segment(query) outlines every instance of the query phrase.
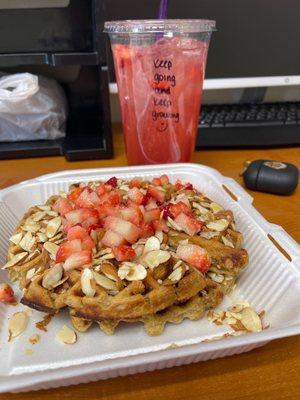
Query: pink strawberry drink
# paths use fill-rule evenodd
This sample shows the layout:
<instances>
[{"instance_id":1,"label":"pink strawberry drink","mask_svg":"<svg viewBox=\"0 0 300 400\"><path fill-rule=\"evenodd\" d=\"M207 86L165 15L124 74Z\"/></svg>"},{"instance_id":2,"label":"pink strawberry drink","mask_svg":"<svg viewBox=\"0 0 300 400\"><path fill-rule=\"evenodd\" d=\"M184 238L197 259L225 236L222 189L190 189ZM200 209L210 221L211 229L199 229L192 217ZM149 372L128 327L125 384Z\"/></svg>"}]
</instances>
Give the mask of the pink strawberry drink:
<instances>
[{"instance_id":1,"label":"pink strawberry drink","mask_svg":"<svg viewBox=\"0 0 300 400\"><path fill-rule=\"evenodd\" d=\"M192 153L194 149L208 46L211 33L214 26L214 21L190 20L159 20L157 21L125 21L106 23L105 26L110 35L116 73L128 161L129 164L147 164L190 161ZM116 27L124 29L126 33L116 33Z\"/></svg>"}]
</instances>

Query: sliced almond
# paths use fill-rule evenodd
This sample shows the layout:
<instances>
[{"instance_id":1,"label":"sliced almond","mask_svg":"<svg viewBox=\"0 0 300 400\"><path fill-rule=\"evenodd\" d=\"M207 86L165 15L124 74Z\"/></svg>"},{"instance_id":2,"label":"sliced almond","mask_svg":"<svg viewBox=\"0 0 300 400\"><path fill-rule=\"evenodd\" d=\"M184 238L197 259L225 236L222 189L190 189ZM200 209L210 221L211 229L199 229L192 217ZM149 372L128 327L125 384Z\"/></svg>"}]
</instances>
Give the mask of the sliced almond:
<instances>
[{"instance_id":1,"label":"sliced almond","mask_svg":"<svg viewBox=\"0 0 300 400\"><path fill-rule=\"evenodd\" d=\"M218 283L222 283L224 280L224 276L219 274L217 274L213 272L208 272L207 274L214 282Z\"/></svg>"},{"instance_id":2,"label":"sliced almond","mask_svg":"<svg viewBox=\"0 0 300 400\"><path fill-rule=\"evenodd\" d=\"M52 208L48 205L39 205L41 206L36 206L42 211L50 211L51 209Z\"/></svg>"},{"instance_id":3,"label":"sliced almond","mask_svg":"<svg viewBox=\"0 0 300 400\"><path fill-rule=\"evenodd\" d=\"M250 307L250 304L248 302L244 301L239 301L237 302L229 308L229 311L236 312L236 313L240 313L244 308L249 307Z\"/></svg>"},{"instance_id":4,"label":"sliced almond","mask_svg":"<svg viewBox=\"0 0 300 400\"><path fill-rule=\"evenodd\" d=\"M155 235L158 239L160 243L162 243L164 239L164 236L162 231L157 231L156 230Z\"/></svg>"},{"instance_id":5,"label":"sliced almond","mask_svg":"<svg viewBox=\"0 0 300 400\"><path fill-rule=\"evenodd\" d=\"M209 240L210 239L214 237L215 237L219 236L219 232L207 231L201 231L200 234L200 236L204 238Z\"/></svg>"},{"instance_id":6,"label":"sliced almond","mask_svg":"<svg viewBox=\"0 0 300 400\"><path fill-rule=\"evenodd\" d=\"M54 288L56 288L61 285L69 279L69 277L67 276L63 278L56 283L53 287Z\"/></svg>"},{"instance_id":7,"label":"sliced almond","mask_svg":"<svg viewBox=\"0 0 300 400\"><path fill-rule=\"evenodd\" d=\"M55 236L59 229L61 225L61 216L60 218L59 216L54 218L49 221L46 227L46 234L48 238L53 238L51 237Z\"/></svg>"},{"instance_id":8,"label":"sliced almond","mask_svg":"<svg viewBox=\"0 0 300 400\"><path fill-rule=\"evenodd\" d=\"M125 279L129 281L133 281L142 280L147 276L147 271L143 265L130 262L123 262L120 267L118 271L118 275L121 280Z\"/></svg>"},{"instance_id":9,"label":"sliced almond","mask_svg":"<svg viewBox=\"0 0 300 400\"><path fill-rule=\"evenodd\" d=\"M139 258L144 252L144 245L139 245L135 246L134 250L136 255L135 258Z\"/></svg>"},{"instance_id":10,"label":"sliced almond","mask_svg":"<svg viewBox=\"0 0 300 400\"><path fill-rule=\"evenodd\" d=\"M25 331L26 328L28 323L28 315L24 312L17 312L12 315L12 316L9 321L8 327L9 333L9 341L13 338L17 337L18 336Z\"/></svg>"},{"instance_id":11,"label":"sliced almond","mask_svg":"<svg viewBox=\"0 0 300 400\"><path fill-rule=\"evenodd\" d=\"M77 340L77 336L74 330L65 325L64 325L61 330L56 333L56 339L60 342L66 344L74 344Z\"/></svg>"},{"instance_id":12,"label":"sliced almond","mask_svg":"<svg viewBox=\"0 0 300 400\"><path fill-rule=\"evenodd\" d=\"M200 211L201 214L205 214L209 212L210 211L206 208L201 206L199 203L193 202L192 204L193 208L194 208Z\"/></svg>"},{"instance_id":13,"label":"sliced almond","mask_svg":"<svg viewBox=\"0 0 300 400\"><path fill-rule=\"evenodd\" d=\"M210 207L214 213L216 213L220 211L224 210L222 206L217 203L213 202L210 205Z\"/></svg>"},{"instance_id":14,"label":"sliced almond","mask_svg":"<svg viewBox=\"0 0 300 400\"><path fill-rule=\"evenodd\" d=\"M102 273L108 278L114 281L118 281L119 279L117 269L114 265L106 263L103 263L100 268L101 272Z\"/></svg>"},{"instance_id":15,"label":"sliced almond","mask_svg":"<svg viewBox=\"0 0 300 400\"><path fill-rule=\"evenodd\" d=\"M42 282L42 286L47 289L50 290L61 280L63 273L63 269L62 264L56 264L52 267L44 274Z\"/></svg>"},{"instance_id":16,"label":"sliced almond","mask_svg":"<svg viewBox=\"0 0 300 400\"><path fill-rule=\"evenodd\" d=\"M39 256L40 252L40 250L36 248L35 250L30 253L29 254L25 259L24 262L26 262L26 263L31 260Z\"/></svg>"},{"instance_id":17,"label":"sliced almond","mask_svg":"<svg viewBox=\"0 0 300 400\"><path fill-rule=\"evenodd\" d=\"M245 307L241 312L241 322L242 324L248 331L253 332L260 332L262 329L262 323L260 318L256 312L255 310L254 310L250 307Z\"/></svg>"},{"instance_id":18,"label":"sliced almond","mask_svg":"<svg viewBox=\"0 0 300 400\"><path fill-rule=\"evenodd\" d=\"M229 221L225 219L221 219L211 222L209 222L206 226L208 227L206 228L212 229L212 230L220 232L225 230L228 226L229 225Z\"/></svg>"},{"instance_id":19,"label":"sliced almond","mask_svg":"<svg viewBox=\"0 0 300 400\"><path fill-rule=\"evenodd\" d=\"M48 240L51 242L57 243L57 241L58 241L63 237L63 233L61 232L60 232Z\"/></svg>"},{"instance_id":20,"label":"sliced almond","mask_svg":"<svg viewBox=\"0 0 300 400\"><path fill-rule=\"evenodd\" d=\"M120 184L122 185L120 186L119 187L120 190L129 191L129 189L130 189L128 185L124 184Z\"/></svg>"},{"instance_id":21,"label":"sliced almond","mask_svg":"<svg viewBox=\"0 0 300 400\"><path fill-rule=\"evenodd\" d=\"M182 229L174 220L169 217L167 217L167 225L173 229L177 230L178 231L182 231Z\"/></svg>"},{"instance_id":22,"label":"sliced almond","mask_svg":"<svg viewBox=\"0 0 300 400\"><path fill-rule=\"evenodd\" d=\"M12 236L11 236L9 240L16 245L18 245L20 242L23 236L23 233L21 232L19 233L17 233Z\"/></svg>"},{"instance_id":23,"label":"sliced almond","mask_svg":"<svg viewBox=\"0 0 300 400\"><path fill-rule=\"evenodd\" d=\"M171 255L168 251L162 250L155 250L149 252L142 256L141 261L144 265L148 266L151 269L153 269L159 265L163 263L168 261L170 259Z\"/></svg>"},{"instance_id":24,"label":"sliced almond","mask_svg":"<svg viewBox=\"0 0 300 400\"><path fill-rule=\"evenodd\" d=\"M36 269L34 268L32 268L28 270L26 274L26 280L31 280L35 274L36 273Z\"/></svg>"},{"instance_id":25,"label":"sliced almond","mask_svg":"<svg viewBox=\"0 0 300 400\"><path fill-rule=\"evenodd\" d=\"M110 253L108 253L102 256L101 255L101 260L105 260L114 259L115 257L114 253L112 252Z\"/></svg>"},{"instance_id":26,"label":"sliced almond","mask_svg":"<svg viewBox=\"0 0 300 400\"><path fill-rule=\"evenodd\" d=\"M37 222L30 221L26 221L26 223L20 228L23 230L29 232L35 233L39 231L41 227Z\"/></svg>"},{"instance_id":27,"label":"sliced almond","mask_svg":"<svg viewBox=\"0 0 300 400\"><path fill-rule=\"evenodd\" d=\"M103 275L93 271L93 275L96 283L97 284L105 289L110 290L108 291L118 292L118 288L116 282Z\"/></svg>"},{"instance_id":28,"label":"sliced almond","mask_svg":"<svg viewBox=\"0 0 300 400\"><path fill-rule=\"evenodd\" d=\"M168 277L169 280L173 282L177 282L182 278L183 274L183 272L184 272L182 267L180 266L174 270L173 271Z\"/></svg>"},{"instance_id":29,"label":"sliced almond","mask_svg":"<svg viewBox=\"0 0 300 400\"><path fill-rule=\"evenodd\" d=\"M44 243L43 247L54 257L55 257L57 252L59 248L60 247L56 244L52 242L48 241Z\"/></svg>"},{"instance_id":30,"label":"sliced almond","mask_svg":"<svg viewBox=\"0 0 300 400\"><path fill-rule=\"evenodd\" d=\"M37 232L37 238L39 242L43 243L47 241L48 239L47 235L46 234L41 232Z\"/></svg>"},{"instance_id":31,"label":"sliced almond","mask_svg":"<svg viewBox=\"0 0 300 400\"><path fill-rule=\"evenodd\" d=\"M31 232L27 232L19 243L19 246L24 250L29 252L34 246L36 242L35 243L35 239Z\"/></svg>"},{"instance_id":32,"label":"sliced almond","mask_svg":"<svg viewBox=\"0 0 300 400\"><path fill-rule=\"evenodd\" d=\"M234 248L234 246L232 242L224 236L221 237L221 238L224 244L227 246Z\"/></svg>"},{"instance_id":33,"label":"sliced almond","mask_svg":"<svg viewBox=\"0 0 300 400\"><path fill-rule=\"evenodd\" d=\"M88 297L94 297L96 290L92 287L91 282L92 279L94 278L93 273L89 268L84 268L81 275L81 284L82 292Z\"/></svg>"},{"instance_id":34,"label":"sliced almond","mask_svg":"<svg viewBox=\"0 0 300 400\"><path fill-rule=\"evenodd\" d=\"M22 260L28 255L28 252L21 252L12 257L2 268L2 269L6 269L11 267L15 265Z\"/></svg>"},{"instance_id":35,"label":"sliced almond","mask_svg":"<svg viewBox=\"0 0 300 400\"><path fill-rule=\"evenodd\" d=\"M38 222L42 220L46 215L46 212L44 211L39 211L35 213L31 216L31 218L34 222Z\"/></svg>"},{"instance_id":36,"label":"sliced almond","mask_svg":"<svg viewBox=\"0 0 300 400\"><path fill-rule=\"evenodd\" d=\"M174 264L173 269L174 270L176 269L183 264L183 261L181 260L179 260Z\"/></svg>"},{"instance_id":37,"label":"sliced almond","mask_svg":"<svg viewBox=\"0 0 300 400\"><path fill-rule=\"evenodd\" d=\"M211 208L211 203L204 201L200 201L200 203L203 207L207 208Z\"/></svg>"},{"instance_id":38,"label":"sliced almond","mask_svg":"<svg viewBox=\"0 0 300 400\"><path fill-rule=\"evenodd\" d=\"M108 247L106 248L105 248L99 251L100 252L96 255L101 256L112 253L112 249Z\"/></svg>"},{"instance_id":39,"label":"sliced almond","mask_svg":"<svg viewBox=\"0 0 300 400\"><path fill-rule=\"evenodd\" d=\"M56 217L58 216L58 213L55 211L51 210L50 210L45 213L49 216Z\"/></svg>"},{"instance_id":40,"label":"sliced almond","mask_svg":"<svg viewBox=\"0 0 300 400\"><path fill-rule=\"evenodd\" d=\"M160 250L160 243L159 239L155 236L152 236L148 238L145 244L143 253L145 254L151 251L158 250Z\"/></svg>"}]
</instances>

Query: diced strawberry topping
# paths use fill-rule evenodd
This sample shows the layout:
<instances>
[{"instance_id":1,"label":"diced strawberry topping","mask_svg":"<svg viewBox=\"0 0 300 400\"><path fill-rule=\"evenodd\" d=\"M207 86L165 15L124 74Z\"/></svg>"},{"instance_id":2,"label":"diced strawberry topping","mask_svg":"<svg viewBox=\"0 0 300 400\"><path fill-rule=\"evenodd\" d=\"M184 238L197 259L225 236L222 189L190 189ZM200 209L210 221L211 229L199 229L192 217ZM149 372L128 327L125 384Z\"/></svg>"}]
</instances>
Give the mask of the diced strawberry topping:
<instances>
[{"instance_id":1,"label":"diced strawberry topping","mask_svg":"<svg viewBox=\"0 0 300 400\"><path fill-rule=\"evenodd\" d=\"M125 243L125 239L119 234L109 229L109 230L106 231L101 241L103 245L113 248L112 247L118 246Z\"/></svg>"},{"instance_id":2,"label":"diced strawberry topping","mask_svg":"<svg viewBox=\"0 0 300 400\"><path fill-rule=\"evenodd\" d=\"M156 209L158 205L157 206L157 201L152 198L148 201L148 202L146 206L145 205L145 210L149 210Z\"/></svg>"},{"instance_id":3,"label":"diced strawberry topping","mask_svg":"<svg viewBox=\"0 0 300 400\"><path fill-rule=\"evenodd\" d=\"M117 179L116 177L112 177L105 183L108 185L110 185L115 188L116 186L117 188Z\"/></svg>"},{"instance_id":4,"label":"diced strawberry topping","mask_svg":"<svg viewBox=\"0 0 300 400\"><path fill-rule=\"evenodd\" d=\"M83 240L88 234L86 230L80 226L78 225L77 225L70 228L67 233L67 237L68 241L75 240L73 239L78 239Z\"/></svg>"},{"instance_id":5,"label":"diced strawberry topping","mask_svg":"<svg viewBox=\"0 0 300 400\"><path fill-rule=\"evenodd\" d=\"M96 191L97 191L98 196L101 196L107 192L107 190L104 184L103 183L99 183L101 184L97 185Z\"/></svg>"},{"instance_id":6,"label":"diced strawberry topping","mask_svg":"<svg viewBox=\"0 0 300 400\"><path fill-rule=\"evenodd\" d=\"M102 219L108 216L113 216L118 215L119 212L117 207L115 206L113 206L107 202L102 204L98 207L97 208L98 214L100 219Z\"/></svg>"},{"instance_id":7,"label":"diced strawberry topping","mask_svg":"<svg viewBox=\"0 0 300 400\"><path fill-rule=\"evenodd\" d=\"M174 202L177 203L181 202L184 203L191 211L191 205L187 196L182 196L184 197L179 197L181 198Z\"/></svg>"},{"instance_id":8,"label":"diced strawberry topping","mask_svg":"<svg viewBox=\"0 0 300 400\"><path fill-rule=\"evenodd\" d=\"M197 245L193 244L186 244L184 245L180 244L176 250L176 254L179 258L198 269L202 272L204 273L208 271L210 264L210 259L208 254L206 250Z\"/></svg>"},{"instance_id":9,"label":"diced strawberry topping","mask_svg":"<svg viewBox=\"0 0 300 400\"><path fill-rule=\"evenodd\" d=\"M100 200L96 193L89 188L85 188L79 196L75 202L76 206L79 208L93 208L98 205L100 204Z\"/></svg>"},{"instance_id":10,"label":"diced strawberry topping","mask_svg":"<svg viewBox=\"0 0 300 400\"><path fill-rule=\"evenodd\" d=\"M178 180L176 181L174 187L175 185L176 190L186 189L187 190L194 190L193 185L191 183L187 183L183 184L182 183L180 180Z\"/></svg>"},{"instance_id":11,"label":"diced strawberry topping","mask_svg":"<svg viewBox=\"0 0 300 400\"><path fill-rule=\"evenodd\" d=\"M130 207L124 207L120 208L119 215L120 215L122 219L126 220L136 225L139 225L143 218L143 214L139 207L137 206L132 206Z\"/></svg>"},{"instance_id":12,"label":"diced strawberry topping","mask_svg":"<svg viewBox=\"0 0 300 400\"><path fill-rule=\"evenodd\" d=\"M80 224L81 223L88 218L93 217L93 218L95 222L93 222L94 224L98 222L98 218L99 218L97 210L93 209L80 208L80 209L73 210L66 214L65 213L65 217L68 223L72 225Z\"/></svg>"},{"instance_id":13,"label":"diced strawberry topping","mask_svg":"<svg viewBox=\"0 0 300 400\"><path fill-rule=\"evenodd\" d=\"M147 210L145 211L144 216L144 220L147 224L148 223L154 220L158 220L160 216L161 210L158 208L154 208L156 209Z\"/></svg>"},{"instance_id":14,"label":"diced strawberry topping","mask_svg":"<svg viewBox=\"0 0 300 400\"><path fill-rule=\"evenodd\" d=\"M120 194L115 191L113 192L111 192L108 197L108 201L113 205L117 205L120 204L121 200L121 198Z\"/></svg>"},{"instance_id":15,"label":"diced strawberry topping","mask_svg":"<svg viewBox=\"0 0 300 400\"><path fill-rule=\"evenodd\" d=\"M91 263L92 259L91 251L87 250L84 250L74 253L67 258L64 264L64 269L67 271L76 268L78 268Z\"/></svg>"},{"instance_id":16,"label":"diced strawberry topping","mask_svg":"<svg viewBox=\"0 0 300 400\"><path fill-rule=\"evenodd\" d=\"M145 238L154 235L155 231L152 225L152 223L147 223L144 222L139 225L140 230L140 237L143 238Z\"/></svg>"},{"instance_id":17,"label":"diced strawberry topping","mask_svg":"<svg viewBox=\"0 0 300 400\"><path fill-rule=\"evenodd\" d=\"M80 209L74 210L73 210L64 215L67 221L70 225L74 225L79 224L85 219L84 217L84 213Z\"/></svg>"},{"instance_id":18,"label":"diced strawberry topping","mask_svg":"<svg viewBox=\"0 0 300 400\"><path fill-rule=\"evenodd\" d=\"M160 178L153 178L151 182L152 184L152 185L156 186L160 186L161 185L161 181Z\"/></svg>"},{"instance_id":19,"label":"diced strawberry topping","mask_svg":"<svg viewBox=\"0 0 300 400\"><path fill-rule=\"evenodd\" d=\"M70 201L75 203L75 202L80 195L81 193L84 189L84 187L77 187L73 189L67 196L68 200L70 200Z\"/></svg>"},{"instance_id":20,"label":"diced strawberry topping","mask_svg":"<svg viewBox=\"0 0 300 400\"><path fill-rule=\"evenodd\" d=\"M177 180L174 185L176 190L180 190L184 188L184 185L180 182L182 181Z\"/></svg>"},{"instance_id":21,"label":"diced strawberry topping","mask_svg":"<svg viewBox=\"0 0 300 400\"><path fill-rule=\"evenodd\" d=\"M180 201L178 202L173 204L169 204L169 212L173 218L177 217L179 214L184 213L188 215L191 215L191 210L184 202Z\"/></svg>"},{"instance_id":22,"label":"diced strawberry topping","mask_svg":"<svg viewBox=\"0 0 300 400\"><path fill-rule=\"evenodd\" d=\"M162 231L167 233L169 230L169 228L166 223L165 220L153 220L155 221L151 221L153 222L151 223L155 231Z\"/></svg>"},{"instance_id":23,"label":"diced strawberry topping","mask_svg":"<svg viewBox=\"0 0 300 400\"><path fill-rule=\"evenodd\" d=\"M191 183L187 183L184 187L186 190L194 190L193 185Z\"/></svg>"},{"instance_id":24,"label":"diced strawberry topping","mask_svg":"<svg viewBox=\"0 0 300 400\"><path fill-rule=\"evenodd\" d=\"M138 239L140 232L139 227L138 229L135 225L128 221L122 220L123 219L116 217L110 216L105 219L104 227L110 229L124 237L128 242L133 243Z\"/></svg>"},{"instance_id":25,"label":"diced strawberry topping","mask_svg":"<svg viewBox=\"0 0 300 400\"><path fill-rule=\"evenodd\" d=\"M99 220L98 217L94 216L91 216L87 218L82 222L82 227L88 231L91 225L92 226L93 226L97 224Z\"/></svg>"},{"instance_id":26,"label":"diced strawberry topping","mask_svg":"<svg viewBox=\"0 0 300 400\"><path fill-rule=\"evenodd\" d=\"M193 236L201 230L203 226L203 223L195 218L191 216L187 215L183 213L180 213L174 220L176 224L180 226L184 232L186 232L188 235Z\"/></svg>"},{"instance_id":27,"label":"diced strawberry topping","mask_svg":"<svg viewBox=\"0 0 300 400\"><path fill-rule=\"evenodd\" d=\"M6 283L1 283L0 286L0 302L9 303L11 304L16 302L16 300L14 296L14 292L12 288Z\"/></svg>"},{"instance_id":28,"label":"diced strawberry topping","mask_svg":"<svg viewBox=\"0 0 300 400\"><path fill-rule=\"evenodd\" d=\"M144 196L143 201L141 204L144 206L146 206L149 200L152 199L150 193L149 194L148 190Z\"/></svg>"},{"instance_id":29,"label":"diced strawberry topping","mask_svg":"<svg viewBox=\"0 0 300 400\"><path fill-rule=\"evenodd\" d=\"M164 175L161 175L160 179L161 185L165 185L169 183L169 179L167 175L166 174L162 174Z\"/></svg>"},{"instance_id":30,"label":"diced strawberry topping","mask_svg":"<svg viewBox=\"0 0 300 400\"><path fill-rule=\"evenodd\" d=\"M143 203L144 199L144 195L139 189L134 187L128 191L128 195L129 199L130 199L137 204L140 205Z\"/></svg>"},{"instance_id":31,"label":"diced strawberry topping","mask_svg":"<svg viewBox=\"0 0 300 400\"><path fill-rule=\"evenodd\" d=\"M90 225L88 229L87 228L87 233L90 234L91 232L101 228L103 228L104 224L102 221L98 221L100 222L93 225Z\"/></svg>"},{"instance_id":32,"label":"diced strawberry topping","mask_svg":"<svg viewBox=\"0 0 300 400\"><path fill-rule=\"evenodd\" d=\"M132 179L129 183L129 187L132 188L134 187L139 188L141 187L141 180L137 179Z\"/></svg>"},{"instance_id":33,"label":"diced strawberry topping","mask_svg":"<svg viewBox=\"0 0 300 400\"><path fill-rule=\"evenodd\" d=\"M70 201L65 198L61 197L59 197L56 201L52 207L54 211L58 212L60 215L64 215L69 212L73 210L73 207Z\"/></svg>"},{"instance_id":34,"label":"diced strawberry topping","mask_svg":"<svg viewBox=\"0 0 300 400\"><path fill-rule=\"evenodd\" d=\"M60 245L58 250L56 254L56 262L59 263L64 261L74 253L79 252L82 250L82 246L81 241L80 239L75 239L68 241L64 242Z\"/></svg>"},{"instance_id":35,"label":"diced strawberry topping","mask_svg":"<svg viewBox=\"0 0 300 400\"><path fill-rule=\"evenodd\" d=\"M120 245L118 246L113 248L113 252L115 256L117 261L128 261L134 259L134 258L136 255L135 251L129 246L125 245Z\"/></svg>"},{"instance_id":36,"label":"diced strawberry topping","mask_svg":"<svg viewBox=\"0 0 300 400\"><path fill-rule=\"evenodd\" d=\"M161 190L160 190L156 187L149 185L147 192L149 193L151 197L152 197L156 200L163 202L165 198L165 192Z\"/></svg>"},{"instance_id":37,"label":"diced strawberry topping","mask_svg":"<svg viewBox=\"0 0 300 400\"><path fill-rule=\"evenodd\" d=\"M95 247L95 243L93 239L88 235L83 239L82 238L81 246L82 244L82 249L85 250L91 250Z\"/></svg>"},{"instance_id":38,"label":"diced strawberry topping","mask_svg":"<svg viewBox=\"0 0 300 400\"><path fill-rule=\"evenodd\" d=\"M163 218L166 219L169 217L173 217L172 216L170 212L170 208L171 204L166 204L161 207L161 211L163 211Z\"/></svg>"}]
</instances>

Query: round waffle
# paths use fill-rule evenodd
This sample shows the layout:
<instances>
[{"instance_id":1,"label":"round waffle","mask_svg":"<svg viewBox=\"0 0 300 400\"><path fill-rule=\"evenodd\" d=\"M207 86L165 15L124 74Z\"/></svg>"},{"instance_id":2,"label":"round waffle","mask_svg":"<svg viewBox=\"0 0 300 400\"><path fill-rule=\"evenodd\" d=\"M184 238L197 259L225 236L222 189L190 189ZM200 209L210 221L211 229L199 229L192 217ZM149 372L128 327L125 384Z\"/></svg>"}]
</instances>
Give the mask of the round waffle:
<instances>
[{"instance_id":1,"label":"round waffle","mask_svg":"<svg viewBox=\"0 0 300 400\"><path fill-rule=\"evenodd\" d=\"M185 318L196 320L200 318L207 308L214 308L220 303L225 293L231 290L239 273L248 264L248 254L242 247L242 235L236 229L233 214L194 189L192 185L179 182L171 184L166 176L147 181L136 179L129 181L112 178L106 182L92 182L72 185L68 193L51 197L45 205L32 207L23 217L10 240L7 263L4 267L12 280L18 281L23 291L22 303L46 313L55 314L62 308L69 307L71 320L77 331L86 331L95 321L106 334L113 334L120 322L130 323L141 321L149 335L159 335L163 330L166 322L179 323Z\"/></svg>"}]
</instances>

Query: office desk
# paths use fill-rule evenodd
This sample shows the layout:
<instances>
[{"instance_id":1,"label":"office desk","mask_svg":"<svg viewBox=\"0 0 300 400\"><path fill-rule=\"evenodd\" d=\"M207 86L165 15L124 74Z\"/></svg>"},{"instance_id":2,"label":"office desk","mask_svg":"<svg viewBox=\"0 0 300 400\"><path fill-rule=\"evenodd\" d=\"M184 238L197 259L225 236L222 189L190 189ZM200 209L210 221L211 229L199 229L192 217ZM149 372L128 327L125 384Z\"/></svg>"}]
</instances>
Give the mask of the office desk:
<instances>
[{"instance_id":1,"label":"office desk","mask_svg":"<svg viewBox=\"0 0 300 400\"><path fill-rule=\"evenodd\" d=\"M1 394L0 400L68 400L92 400L97 399L122 400L175 400L182 399L197 400L240 400L261 399L265 400L300 399L300 336L274 341L263 347L244 354L170 369L81 385L51 390L19 394ZM114 135L115 145L115 156L113 160L86 161L69 163L62 157L0 161L0 188L43 174L66 169L121 166L126 164L120 126L116 126ZM275 159L294 163L300 167L300 148L284 148L265 150L229 150L199 151L194 154L193 161L207 165L217 169L223 174L232 177L241 183L239 172L244 161L260 158ZM292 196L284 197L255 192L250 193L254 198L254 206L271 222L282 225L284 229L300 242L300 187Z\"/></svg>"}]
</instances>

